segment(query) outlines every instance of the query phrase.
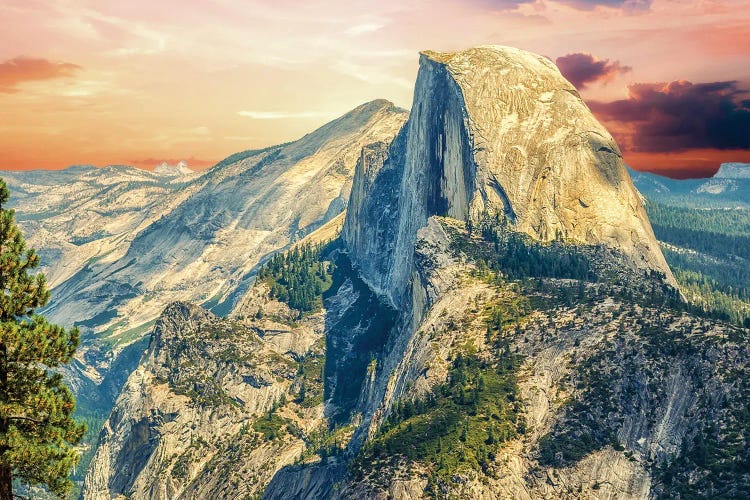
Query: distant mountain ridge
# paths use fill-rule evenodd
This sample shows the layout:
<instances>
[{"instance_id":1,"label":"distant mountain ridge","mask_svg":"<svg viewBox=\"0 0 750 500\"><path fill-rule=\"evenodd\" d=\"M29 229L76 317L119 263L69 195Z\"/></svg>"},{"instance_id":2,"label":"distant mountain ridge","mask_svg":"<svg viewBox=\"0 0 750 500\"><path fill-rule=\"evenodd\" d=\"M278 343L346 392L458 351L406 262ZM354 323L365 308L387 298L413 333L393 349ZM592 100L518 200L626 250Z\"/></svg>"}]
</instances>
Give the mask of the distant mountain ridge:
<instances>
[{"instance_id":1,"label":"distant mountain ridge","mask_svg":"<svg viewBox=\"0 0 750 500\"><path fill-rule=\"evenodd\" d=\"M738 163L724 163L712 178L677 180L651 173L628 170L635 186L644 196L658 202L694 208L750 208L750 164Z\"/></svg>"},{"instance_id":2,"label":"distant mountain ridge","mask_svg":"<svg viewBox=\"0 0 750 500\"><path fill-rule=\"evenodd\" d=\"M713 177L714 178L746 179L750 179L750 164L733 162L731 163L726 163L722 164L717 172Z\"/></svg>"},{"instance_id":3,"label":"distant mountain ridge","mask_svg":"<svg viewBox=\"0 0 750 500\"><path fill-rule=\"evenodd\" d=\"M78 408L87 415L108 412L121 386L145 349L144 339L168 302L187 299L224 315L251 283L257 267L267 256L295 242L340 214L347 205L355 164L364 143L392 140L408 113L385 100L377 100L358 107L295 142L235 154L204 172L192 172L184 165L162 165L152 171L126 166L75 166L59 171L0 171L11 191L11 202L29 245L38 249L53 297L43 313L54 322L82 329L82 343L68 378L78 394Z\"/></svg>"},{"instance_id":4,"label":"distant mountain ridge","mask_svg":"<svg viewBox=\"0 0 750 500\"><path fill-rule=\"evenodd\" d=\"M174 165L170 165L166 162L163 162L154 168L153 172L158 175L175 176L187 176L192 175L197 173L194 170L190 169L186 161L181 161Z\"/></svg>"}]
</instances>

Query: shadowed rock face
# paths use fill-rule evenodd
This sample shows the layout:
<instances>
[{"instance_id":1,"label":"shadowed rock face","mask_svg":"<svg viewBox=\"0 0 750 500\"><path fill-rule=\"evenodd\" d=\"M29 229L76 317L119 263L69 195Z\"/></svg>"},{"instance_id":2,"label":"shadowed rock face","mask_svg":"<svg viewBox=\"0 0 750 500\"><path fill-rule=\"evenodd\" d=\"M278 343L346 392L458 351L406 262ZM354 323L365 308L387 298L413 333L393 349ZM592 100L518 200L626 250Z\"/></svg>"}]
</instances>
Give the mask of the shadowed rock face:
<instances>
[{"instance_id":1,"label":"shadowed rock face","mask_svg":"<svg viewBox=\"0 0 750 500\"><path fill-rule=\"evenodd\" d=\"M411 115L383 161L381 172L374 176L370 165L371 193L365 200L355 200L363 191L355 192L352 201L360 210L348 214L343 235L367 282L378 292L388 296L395 305L401 300L411 271L412 250L417 230L433 215L477 220L483 212L503 212L517 229L543 242L561 238L576 242L607 245L624 253L636 268L662 272L670 283L674 279L659 249L639 197L630 180L617 145L603 126L595 119L574 88L546 58L508 47L481 47L455 53L422 52ZM356 226L371 225L378 229L364 232Z\"/></svg>"}]
</instances>

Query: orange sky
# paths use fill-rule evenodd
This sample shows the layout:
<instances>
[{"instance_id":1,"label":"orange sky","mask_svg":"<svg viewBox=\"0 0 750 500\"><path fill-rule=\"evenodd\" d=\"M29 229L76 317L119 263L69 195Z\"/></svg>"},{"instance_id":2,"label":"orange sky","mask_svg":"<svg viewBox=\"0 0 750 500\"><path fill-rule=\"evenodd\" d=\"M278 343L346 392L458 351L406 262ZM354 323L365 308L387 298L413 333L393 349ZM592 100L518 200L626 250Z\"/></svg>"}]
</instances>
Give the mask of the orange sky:
<instances>
[{"instance_id":1,"label":"orange sky","mask_svg":"<svg viewBox=\"0 0 750 500\"><path fill-rule=\"evenodd\" d=\"M721 1L625 0L413 0L367 2L359 0L263 1L217 0L209 2L132 0L128 2L45 0L0 0L0 141L2 169L62 168L72 164L130 164L150 169L161 161L187 160L190 166L203 169L233 152L292 140L363 102L382 97L409 108L420 49L453 50L489 43L517 46L555 59L570 53L590 54L630 68L587 83L581 94L589 101L606 102L629 98L628 86L636 83L737 81L740 89L750 88L750 0ZM748 145L731 145L721 150L710 147L653 152L624 146L626 160L638 169L673 171L673 175L708 174L722 161L750 161Z\"/></svg>"}]
</instances>

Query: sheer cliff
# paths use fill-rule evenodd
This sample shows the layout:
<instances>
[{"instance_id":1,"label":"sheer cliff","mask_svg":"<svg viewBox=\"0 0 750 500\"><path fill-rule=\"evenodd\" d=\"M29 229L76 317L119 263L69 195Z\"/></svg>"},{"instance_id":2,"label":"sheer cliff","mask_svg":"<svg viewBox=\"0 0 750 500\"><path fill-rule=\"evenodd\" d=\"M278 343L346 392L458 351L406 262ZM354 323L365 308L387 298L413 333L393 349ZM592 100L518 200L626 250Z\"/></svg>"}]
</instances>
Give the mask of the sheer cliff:
<instances>
[{"instance_id":1,"label":"sheer cliff","mask_svg":"<svg viewBox=\"0 0 750 500\"><path fill-rule=\"evenodd\" d=\"M629 178L617 145L603 126L597 122L572 85L564 79L557 68L546 58L508 47L482 47L446 54L422 52L410 117L391 147L370 198L352 201L359 211L348 214L343 236L367 282L396 303L400 301L409 276L410 258L417 230L431 214L476 221L487 211L503 213L516 229L544 242L559 239L591 244L605 244L626 254L634 267L662 272L670 283L674 281L657 244L640 199Z\"/></svg>"},{"instance_id":2,"label":"sheer cliff","mask_svg":"<svg viewBox=\"0 0 750 500\"><path fill-rule=\"evenodd\" d=\"M354 169L362 147L373 142L390 142L405 120L407 112L384 100L377 100L358 107L296 141L259 150L246 151L231 156L206 171L197 173L178 167L160 167L153 172L125 166L98 167L82 166L59 171L2 172L14 194L14 206L21 216L19 221L32 246L40 250L52 288L53 299L43 313L58 323L81 328L82 343L66 377L78 396L78 413L96 429L110 411L124 383L146 347L147 337L165 306L173 301L191 301L220 314L226 314L247 290L260 263L270 255L300 239L341 214L348 203Z\"/></svg>"},{"instance_id":3,"label":"sheer cliff","mask_svg":"<svg viewBox=\"0 0 750 500\"><path fill-rule=\"evenodd\" d=\"M374 140L359 149L345 221L334 219L267 266L227 319L220 320L193 306L172 305L154 330L149 351L129 380L103 430L83 498L199 498L259 496L270 499L387 498L665 498L673 494L736 497L750 493L750 424L744 402L750 394L747 331L689 307L678 292L614 142L551 63L542 57L506 47L482 47L453 54L422 53L411 115L392 141ZM148 439L130 429L149 428ZM204 400L211 394L222 395L215 404ZM239 349L234 358L221 354L228 349Z\"/></svg>"}]
</instances>

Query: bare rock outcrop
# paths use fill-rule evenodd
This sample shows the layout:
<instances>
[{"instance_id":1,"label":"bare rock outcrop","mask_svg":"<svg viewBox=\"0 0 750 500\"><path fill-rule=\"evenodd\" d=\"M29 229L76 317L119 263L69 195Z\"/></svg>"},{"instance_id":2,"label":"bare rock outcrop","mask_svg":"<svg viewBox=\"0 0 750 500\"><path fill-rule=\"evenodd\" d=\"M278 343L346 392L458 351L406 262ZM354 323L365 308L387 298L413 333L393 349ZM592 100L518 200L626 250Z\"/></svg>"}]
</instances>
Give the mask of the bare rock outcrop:
<instances>
[{"instance_id":1,"label":"bare rock outcrop","mask_svg":"<svg viewBox=\"0 0 750 500\"><path fill-rule=\"evenodd\" d=\"M556 239L588 244L603 244L624 253L634 268L661 273L670 284L675 282L658 246L641 201L627 173L619 149L606 129L598 122L573 87L550 60L515 48L488 46L452 53L422 52L410 117L384 158L374 158L383 164L373 181L373 168L364 168L371 194L361 201L361 191L355 191L351 204L359 209L348 214L343 234L355 263L361 268L364 279L378 292L387 295L394 304L400 303L411 274L412 250L418 229L433 215L449 216L461 220L477 220L486 212L502 212L516 229L544 243Z\"/></svg>"}]
</instances>

